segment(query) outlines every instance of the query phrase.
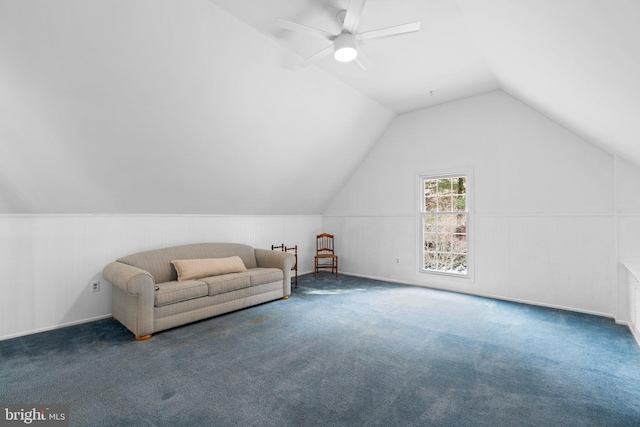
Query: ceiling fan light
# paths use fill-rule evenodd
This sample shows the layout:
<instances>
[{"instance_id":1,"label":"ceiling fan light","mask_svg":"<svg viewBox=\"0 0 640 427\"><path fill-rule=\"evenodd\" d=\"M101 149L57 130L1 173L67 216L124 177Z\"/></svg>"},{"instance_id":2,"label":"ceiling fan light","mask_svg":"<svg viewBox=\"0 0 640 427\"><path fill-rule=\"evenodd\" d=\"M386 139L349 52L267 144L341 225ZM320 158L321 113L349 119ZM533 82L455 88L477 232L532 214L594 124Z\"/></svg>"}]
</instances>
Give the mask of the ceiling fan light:
<instances>
[{"instance_id":1,"label":"ceiling fan light","mask_svg":"<svg viewBox=\"0 0 640 427\"><path fill-rule=\"evenodd\" d=\"M349 47L345 47L340 49L335 50L334 55L335 59L340 62L349 62L354 60L357 56L357 50L353 48Z\"/></svg>"},{"instance_id":2,"label":"ceiling fan light","mask_svg":"<svg viewBox=\"0 0 640 427\"><path fill-rule=\"evenodd\" d=\"M358 52L356 46L356 40L354 34L343 33L337 37L334 41L334 57L337 61L342 62L348 62L352 61L357 58Z\"/></svg>"}]
</instances>

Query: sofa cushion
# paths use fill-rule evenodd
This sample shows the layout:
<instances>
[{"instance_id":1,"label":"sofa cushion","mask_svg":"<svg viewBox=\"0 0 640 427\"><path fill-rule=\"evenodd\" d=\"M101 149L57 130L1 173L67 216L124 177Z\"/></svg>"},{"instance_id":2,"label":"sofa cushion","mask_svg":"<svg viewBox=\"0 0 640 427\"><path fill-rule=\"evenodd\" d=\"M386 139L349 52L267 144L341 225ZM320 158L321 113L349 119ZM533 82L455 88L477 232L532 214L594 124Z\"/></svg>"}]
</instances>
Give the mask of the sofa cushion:
<instances>
[{"instance_id":1,"label":"sofa cushion","mask_svg":"<svg viewBox=\"0 0 640 427\"><path fill-rule=\"evenodd\" d=\"M248 270L250 277L251 286L257 286L277 281L282 281L284 276L282 270L277 268L256 268Z\"/></svg>"},{"instance_id":2,"label":"sofa cushion","mask_svg":"<svg viewBox=\"0 0 640 427\"><path fill-rule=\"evenodd\" d=\"M171 261L177 272L179 281L191 280L200 278L247 271L242 259L238 256L230 256L232 257L218 258L192 259L176 260Z\"/></svg>"},{"instance_id":3,"label":"sofa cushion","mask_svg":"<svg viewBox=\"0 0 640 427\"><path fill-rule=\"evenodd\" d=\"M244 272L240 273L233 273L222 275L206 277L199 279L208 285L208 295L212 296L236 290L251 287L251 281L249 272Z\"/></svg>"},{"instance_id":4,"label":"sofa cushion","mask_svg":"<svg viewBox=\"0 0 640 427\"><path fill-rule=\"evenodd\" d=\"M156 285L158 289L155 293L155 306L158 307L192 299L200 297L207 296L208 292L208 287L205 282L194 280L180 282L174 281L160 283Z\"/></svg>"}]
</instances>

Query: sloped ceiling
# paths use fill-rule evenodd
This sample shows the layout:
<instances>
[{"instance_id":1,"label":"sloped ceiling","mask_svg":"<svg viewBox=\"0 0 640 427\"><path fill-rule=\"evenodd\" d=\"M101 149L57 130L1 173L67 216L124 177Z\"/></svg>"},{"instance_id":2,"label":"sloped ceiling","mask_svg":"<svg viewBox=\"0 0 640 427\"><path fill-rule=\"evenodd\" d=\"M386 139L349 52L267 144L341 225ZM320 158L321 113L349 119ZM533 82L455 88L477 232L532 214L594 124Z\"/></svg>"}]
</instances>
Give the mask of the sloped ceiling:
<instances>
[{"instance_id":1,"label":"sloped ceiling","mask_svg":"<svg viewBox=\"0 0 640 427\"><path fill-rule=\"evenodd\" d=\"M319 67L398 113L415 110L497 89L501 89L592 143L635 164L640 164L640 91L640 1L636 0L390 0L367 0L360 25L362 31L416 21L422 21L421 32L370 42L360 48L370 59L372 66L364 72L353 64L339 64L328 56L317 63ZM299 61L321 49L327 42L276 28L273 20L280 17L329 31L337 31L336 12L348 8L349 0L210 0L292 51Z\"/></svg>"},{"instance_id":2,"label":"sloped ceiling","mask_svg":"<svg viewBox=\"0 0 640 427\"><path fill-rule=\"evenodd\" d=\"M0 0L0 213L319 214L391 122L395 113L317 68L293 71L280 66L288 51L206 0L176 1L172 0Z\"/></svg>"},{"instance_id":3,"label":"sloped ceiling","mask_svg":"<svg viewBox=\"0 0 640 427\"><path fill-rule=\"evenodd\" d=\"M358 33L417 21L421 21L421 31L400 36L361 42L360 49L367 59L367 70L362 70L356 63L340 64L329 55L317 62L317 66L397 113L402 113L496 90L499 86L475 41L468 31L468 26L455 0L367 0L358 28ZM288 48L292 54L283 65L298 70L303 68L294 66L332 43L324 40L278 28L273 22L279 17L337 34L341 28L336 13L347 9L350 0L209 0L238 17L268 37Z\"/></svg>"},{"instance_id":4,"label":"sloped ceiling","mask_svg":"<svg viewBox=\"0 0 640 427\"><path fill-rule=\"evenodd\" d=\"M640 35L640 0L594 0L526 1L492 0L486 1L458 0L466 21L484 55L485 60L503 90L590 142L639 166L640 162Z\"/></svg>"},{"instance_id":5,"label":"sloped ceiling","mask_svg":"<svg viewBox=\"0 0 640 427\"><path fill-rule=\"evenodd\" d=\"M640 167L640 79L640 3L636 0L520 0L368 0L360 25L361 31L421 20L421 32L375 41L362 46L371 63L365 72L353 64L337 64L329 57L307 68L295 64L324 47L322 40L308 39L273 26L277 16L335 32L338 25L334 14L348 6L348 0L0 0L0 213L176 213L207 214L321 214L397 114L501 89L592 143Z\"/></svg>"}]
</instances>

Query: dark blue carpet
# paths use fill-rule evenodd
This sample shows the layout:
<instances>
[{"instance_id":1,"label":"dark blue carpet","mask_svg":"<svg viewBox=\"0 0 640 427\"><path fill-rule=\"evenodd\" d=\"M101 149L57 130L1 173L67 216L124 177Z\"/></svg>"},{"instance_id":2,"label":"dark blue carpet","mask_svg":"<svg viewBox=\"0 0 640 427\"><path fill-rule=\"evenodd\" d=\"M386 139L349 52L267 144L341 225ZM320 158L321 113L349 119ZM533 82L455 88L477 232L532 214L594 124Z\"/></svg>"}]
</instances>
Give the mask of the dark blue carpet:
<instances>
[{"instance_id":1,"label":"dark blue carpet","mask_svg":"<svg viewBox=\"0 0 640 427\"><path fill-rule=\"evenodd\" d=\"M346 276L336 279L327 273L316 279L309 275L300 277L300 285L288 301L276 301L157 334L149 341L137 342L119 323L106 320L0 342L0 403L41 404L70 404L72 426L532 426L640 426L640 352L628 330L604 318Z\"/></svg>"}]
</instances>

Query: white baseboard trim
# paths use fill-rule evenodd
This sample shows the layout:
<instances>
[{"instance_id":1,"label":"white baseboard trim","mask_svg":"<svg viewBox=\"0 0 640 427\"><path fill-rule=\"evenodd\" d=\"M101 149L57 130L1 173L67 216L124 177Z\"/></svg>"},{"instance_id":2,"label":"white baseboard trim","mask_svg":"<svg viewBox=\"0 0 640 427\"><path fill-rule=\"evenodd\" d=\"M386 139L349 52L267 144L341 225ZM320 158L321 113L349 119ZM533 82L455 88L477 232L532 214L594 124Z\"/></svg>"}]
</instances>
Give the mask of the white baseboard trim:
<instances>
[{"instance_id":1,"label":"white baseboard trim","mask_svg":"<svg viewBox=\"0 0 640 427\"><path fill-rule=\"evenodd\" d=\"M310 270L308 271L300 271L298 272L298 276L307 275L305 274L310 274L314 273L314 270Z\"/></svg>"},{"instance_id":2,"label":"white baseboard trim","mask_svg":"<svg viewBox=\"0 0 640 427\"><path fill-rule=\"evenodd\" d=\"M110 318L112 317L112 314L106 314L108 315L103 315L85 319L66 323L37 329L33 330L25 331L21 332L0 337L0 341L7 340L20 337L64 328L77 325ZM313 270L303 272L298 272L298 276L306 274L312 274Z\"/></svg>"},{"instance_id":3,"label":"white baseboard trim","mask_svg":"<svg viewBox=\"0 0 640 427\"><path fill-rule=\"evenodd\" d=\"M640 347L640 336L635 332L633 328L630 327L629 330L630 328L631 333L635 340L638 346Z\"/></svg>"},{"instance_id":4,"label":"white baseboard trim","mask_svg":"<svg viewBox=\"0 0 640 427\"><path fill-rule=\"evenodd\" d=\"M634 328L630 321L620 321L616 319L616 324L628 327L629 330L637 344L640 348L640 337L639 335Z\"/></svg>"},{"instance_id":5,"label":"white baseboard trim","mask_svg":"<svg viewBox=\"0 0 640 427\"><path fill-rule=\"evenodd\" d=\"M615 323L619 325L626 326L629 330L638 346L640 347L640 338L639 334L638 334L630 321L624 321L618 320L616 319Z\"/></svg>"},{"instance_id":6,"label":"white baseboard trim","mask_svg":"<svg viewBox=\"0 0 640 427\"><path fill-rule=\"evenodd\" d=\"M436 286L429 286L422 284L374 276L345 272L340 271L340 275L359 277L373 280L438 290L488 298L542 307L576 312L610 318L614 319L616 324L627 326L639 347L640 347L640 338L627 321L619 321L614 318L613 314L596 312L592 311L563 306L542 303L487 294L456 291ZM0 337L0 341L54 330L105 319L112 317L112 313L95 317L37 329L8 335ZM298 277L307 274L312 274L313 270L298 273Z\"/></svg>"},{"instance_id":7,"label":"white baseboard trim","mask_svg":"<svg viewBox=\"0 0 640 427\"><path fill-rule=\"evenodd\" d=\"M426 288L450 292L500 300L511 302L561 310L581 313L614 319L614 315L610 313L605 313L558 305L550 304L527 300L507 297L497 295L459 291L431 285L427 285L420 283L411 282L366 275L357 274L345 272L340 272L340 274L351 276L366 278L374 280Z\"/></svg>"},{"instance_id":8,"label":"white baseboard trim","mask_svg":"<svg viewBox=\"0 0 640 427\"><path fill-rule=\"evenodd\" d=\"M58 325L41 328L36 329L8 335L0 337L0 341L6 340L39 333L44 332L60 329L68 327L105 319L112 317L112 314L108 314L86 319L70 322Z\"/></svg>"}]
</instances>

